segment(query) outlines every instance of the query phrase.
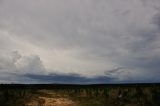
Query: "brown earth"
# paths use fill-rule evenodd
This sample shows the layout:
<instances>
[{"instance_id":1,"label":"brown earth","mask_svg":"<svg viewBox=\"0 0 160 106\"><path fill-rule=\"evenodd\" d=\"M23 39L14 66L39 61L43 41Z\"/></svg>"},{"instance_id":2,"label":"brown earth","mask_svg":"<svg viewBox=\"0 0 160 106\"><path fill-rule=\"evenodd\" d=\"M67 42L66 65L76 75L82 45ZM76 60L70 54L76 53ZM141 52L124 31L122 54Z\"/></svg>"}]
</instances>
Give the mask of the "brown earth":
<instances>
[{"instance_id":1,"label":"brown earth","mask_svg":"<svg viewBox=\"0 0 160 106\"><path fill-rule=\"evenodd\" d=\"M60 94L59 96L55 96L55 93L48 91L44 90L46 91L40 91L40 93L43 93L43 96L38 96L40 97L33 99L29 104L28 102L27 106L78 106L77 103L76 103L70 99L66 97L60 97Z\"/></svg>"}]
</instances>

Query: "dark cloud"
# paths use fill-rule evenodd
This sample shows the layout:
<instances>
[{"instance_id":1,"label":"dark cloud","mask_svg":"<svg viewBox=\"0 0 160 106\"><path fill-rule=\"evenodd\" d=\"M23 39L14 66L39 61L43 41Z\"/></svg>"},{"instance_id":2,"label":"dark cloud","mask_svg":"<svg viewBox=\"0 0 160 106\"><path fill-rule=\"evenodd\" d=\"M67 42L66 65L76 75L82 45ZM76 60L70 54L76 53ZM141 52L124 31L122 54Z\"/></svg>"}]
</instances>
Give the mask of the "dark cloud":
<instances>
[{"instance_id":1,"label":"dark cloud","mask_svg":"<svg viewBox=\"0 0 160 106\"><path fill-rule=\"evenodd\" d=\"M124 69L123 67L120 67L110 70L105 71L106 76L107 75L110 75L118 72Z\"/></svg>"},{"instance_id":2,"label":"dark cloud","mask_svg":"<svg viewBox=\"0 0 160 106\"><path fill-rule=\"evenodd\" d=\"M77 83L81 84L85 84L98 83L109 83L114 82L114 78L106 77L107 76L102 76L91 78L84 77L79 75L69 74L68 75L62 74L58 74L52 75L54 74L50 75L39 75L27 74L23 76L25 77L36 80L40 83L63 83L74 84L72 83L79 84Z\"/></svg>"},{"instance_id":3,"label":"dark cloud","mask_svg":"<svg viewBox=\"0 0 160 106\"><path fill-rule=\"evenodd\" d=\"M69 74L62 74L42 75L26 74L22 76L25 78L29 78L29 80L32 80L38 83L51 83L66 84L102 84L117 83L135 83L139 82L144 83L154 83L160 81L157 79L153 79L151 78L147 79L141 78L143 79L134 79L136 78L132 79L132 78L125 80L120 80L116 78L114 78L110 76L98 76L90 78L81 76L82 75L75 74L77 75Z\"/></svg>"}]
</instances>

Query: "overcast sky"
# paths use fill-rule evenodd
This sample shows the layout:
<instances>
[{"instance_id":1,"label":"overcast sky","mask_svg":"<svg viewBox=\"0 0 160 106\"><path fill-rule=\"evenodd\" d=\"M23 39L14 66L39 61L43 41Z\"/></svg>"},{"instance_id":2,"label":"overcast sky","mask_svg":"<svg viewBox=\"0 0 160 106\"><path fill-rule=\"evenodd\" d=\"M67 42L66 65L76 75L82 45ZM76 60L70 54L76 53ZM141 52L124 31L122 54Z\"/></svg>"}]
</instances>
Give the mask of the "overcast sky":
<instances>
[{"instance_id":1,"label":"overcast sky","mask_svg":"<svg viewBox=\"0 0 160 106\"><path fill-rule=\"evenodd\" d=\"M160 0L0 0L0 83L52 83L56 82L61 83L105 83L128 82L160 82Z\"/></svg>"}]
</instances>

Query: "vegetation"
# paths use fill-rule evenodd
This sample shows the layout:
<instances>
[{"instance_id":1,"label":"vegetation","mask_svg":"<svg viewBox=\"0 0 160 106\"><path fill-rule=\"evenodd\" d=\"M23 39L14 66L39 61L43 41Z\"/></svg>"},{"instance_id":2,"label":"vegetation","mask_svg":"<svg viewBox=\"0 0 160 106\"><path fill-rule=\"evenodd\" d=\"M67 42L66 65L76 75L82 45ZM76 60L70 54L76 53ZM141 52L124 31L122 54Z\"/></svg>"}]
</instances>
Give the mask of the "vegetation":
<instances>
[{"instance_id":1,"label":"vegetation","mask_svg":"<svg viewBox=\"0 0 160 106\"><path fill-rule=\"evenodd\" d=\"M0 106L24 106L31 101L43 95L44 96L49 96L44 93L40 92L40 91L44 90L49 91L54 93L55 94L49 97L53 98L57 96L55 95L60 95L61 97L65 97L70 99L74 101L79 105L77 106L160 106L160 84L138 84L108 85L59 85L54 84L50 85L49 84L47 85L0 85Z\"/></svg>"}]
</instances>

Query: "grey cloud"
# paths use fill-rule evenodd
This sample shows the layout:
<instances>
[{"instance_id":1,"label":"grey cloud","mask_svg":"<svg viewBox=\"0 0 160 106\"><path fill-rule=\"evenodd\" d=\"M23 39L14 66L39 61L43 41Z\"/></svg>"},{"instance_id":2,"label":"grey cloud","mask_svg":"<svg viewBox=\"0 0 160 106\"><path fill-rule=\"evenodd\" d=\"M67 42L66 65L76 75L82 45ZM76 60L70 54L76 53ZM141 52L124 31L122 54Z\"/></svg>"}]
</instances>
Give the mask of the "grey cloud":
<instances>
[{"instance_id":1,"label":"grey cloud","mask_svg":"<svg viewBox=\"0 0 160 106\"><path fill-rule=\"evenodd\" d=\"M153 17L153 22L152 20L153 24L155 24L158 28L159 31L160 27L160 12L158 13Z\"/></svg>"},{"instance_id":2,"label":"grey cloud","mask_svg":"<svg viewBox=\"0 0 160 106\"><path fill-rule=\"evenodd\" d=\"M37 73L42 74L46 73L45 72L45 66L44 68L43 64L38 56L34 55L30 56L23 56L16 51L15 51L11 53L9 53L7 54L2 56L1 54L0 59L0 83L3 80L5 80L9 82L13 82L20 81L20 79L24 79L19 77L20 76L24 74L29 73L35 74L33 73L39 74Z\"/></svg>"},{"instance_id":3,"label":"grey cloud","mask_svg":"<svg viewBox=\"0 0 160 106\"><path fill-rule=\"evenodd\" d=\"M32 73L41 73L45 72L45 68L42 63L39 57L35 55L31 55L33 56L27 57L26 56L19 60L16 64L20 71L21 70L23 71L21 72Z\"/></svg>"},{"instance_id":4,"label":"grey cloud","mask_svg":"<svg viewBox=\"0 0 160 106\"><path fill-rule=\"evenodd\" d=\"M147 5L159 10L160 4L159 5L160 1L158 0L151 0L153 1L147 0L141 0L141 2L142 2L144 6L148 6Z\"/></svg>"},{"instance_id":5,"label":"grey cloud","mask_svg":"<svg viewBox=\"0 0 160 106\"><path fill-rule=\"evenodd\" d=\"M27 73L34 72L36 78L36 73L48 71L45 67L49 60L53 66L51 71L55 71L54 68L58 64L53 64L60 61L67 61L68 64L62 63L59 70L66 72L64 68L78 66L83 68L79 70L83 70L89 71L94 69L93 65L97 71L103 71L112 77L120 79L125 76L127 80L130 79L150 79L159 76L159 66L160 58L159 60L160 36L160 11L156 9L159 7L159 0L136 0L132 1L128 0L122 0L118 1L114 0L103 0L99 1L91 0L84 1L80 0L70 0L66 2L65 0L59 1L54 0L52 1L46 1L40 0L38 2L31 0L27 1L23 0L18 0L10 1L5 0L0 5L0 44L0 52L5 51L7 52L15 48L20 51L32 53L38 55L30 56L22 56L15 52L11 55L12 59L1 59L0 67L1 69L8 66L7 70L13 69L14 70L23 70L22 73ZM55 51L63 59L55 59ZM81 71L77 71L78 74L81 74ZM84 67L83 63L88 66ZM73 70L77 70L79 69L74 68ZM22 48L27 45L28 47ZM45 64L41 61L44 60ZM52 56L48 56L49 53ZM19 64L19 67L15 66ZM50 57L49 59L45 57Z\"/></svg>"}]
</instances>

